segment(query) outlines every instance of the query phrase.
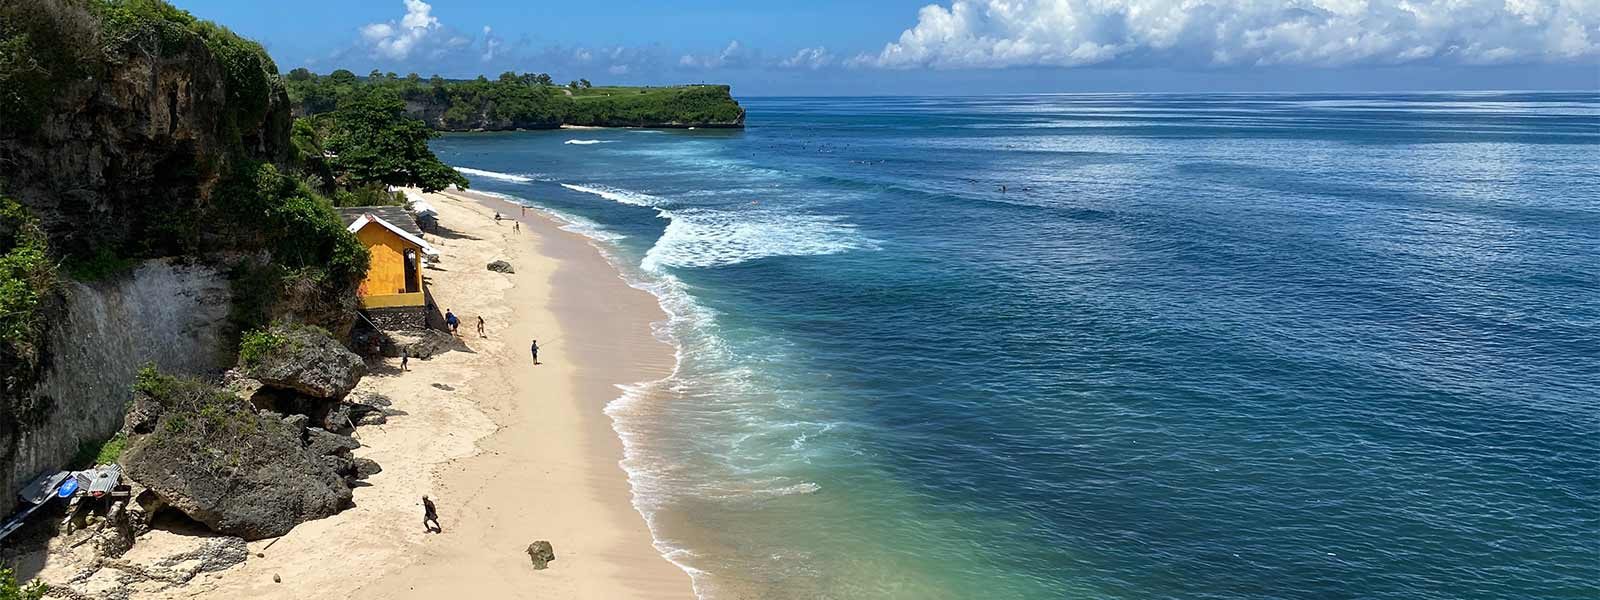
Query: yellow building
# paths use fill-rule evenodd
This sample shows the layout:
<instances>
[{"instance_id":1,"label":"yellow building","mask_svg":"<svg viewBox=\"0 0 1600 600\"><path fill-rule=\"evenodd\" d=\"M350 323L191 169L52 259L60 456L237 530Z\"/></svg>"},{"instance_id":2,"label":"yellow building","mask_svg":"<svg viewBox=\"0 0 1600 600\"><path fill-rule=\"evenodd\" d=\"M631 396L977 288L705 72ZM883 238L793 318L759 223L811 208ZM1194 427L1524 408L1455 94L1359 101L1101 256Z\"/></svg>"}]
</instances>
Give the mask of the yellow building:
<instances>
[{"instance_id":1,"label":"yellow building","mask_svg":"<svg viewBox=\"0 0 1600 600\"><path fill-rule=\"evenodd\" d=\"M345 213L347 217L356 214L347 227L369 251L371 256L368 272L358 291L361 308L371 311L394 312L386 309L424 309L428 303L421 270L425 256L438 256L438 251L422 239L420 230L410 231L391 220L399 220L415 229L415 222L403 209L383 211L377 207L371 207ZM396 213L381 216L385 212ZM426 314L419 310L418 315Z\"/></svg>"}]
</instances>

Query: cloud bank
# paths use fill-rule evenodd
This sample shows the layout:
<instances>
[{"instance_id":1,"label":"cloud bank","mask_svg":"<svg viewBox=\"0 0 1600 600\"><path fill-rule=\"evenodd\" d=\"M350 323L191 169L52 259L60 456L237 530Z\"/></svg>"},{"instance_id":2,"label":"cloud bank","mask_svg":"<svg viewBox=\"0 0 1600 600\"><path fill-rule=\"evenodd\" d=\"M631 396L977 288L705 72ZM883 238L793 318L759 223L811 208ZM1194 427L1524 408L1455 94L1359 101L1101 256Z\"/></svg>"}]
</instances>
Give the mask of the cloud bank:
<instances>
[{"instance_id":1,"label":"cloud bank","mask_svg":"<svg viewBox=\"0 0 1600 600\"><path fill-rule=\"evenodd\" d=\"M1297 65L1327 67L1428 63L1462 65L1571 62L1600 57L1600 2L1590 0L956 0L948 7L930 4L919 11L917 23L875 54L862 54L848 62L857 67L962 69L1025 66L1069 67L1108 64L1212 67Z\"/></svg>"}]
</instances>

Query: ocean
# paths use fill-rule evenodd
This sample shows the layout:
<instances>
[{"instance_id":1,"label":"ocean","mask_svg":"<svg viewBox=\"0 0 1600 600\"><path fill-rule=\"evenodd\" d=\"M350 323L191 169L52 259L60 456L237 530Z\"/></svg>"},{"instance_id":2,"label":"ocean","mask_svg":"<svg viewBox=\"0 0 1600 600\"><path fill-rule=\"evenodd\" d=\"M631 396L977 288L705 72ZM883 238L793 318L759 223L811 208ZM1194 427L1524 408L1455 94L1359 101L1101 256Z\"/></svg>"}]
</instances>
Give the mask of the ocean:
<instances>
[{"instance_id":1,"label":"ocean","mask_svg":"<svg viewBox=\"0 0 1600 600\"><path fill-rule=\"evenodd\" d=\"M626 387L607 410L624 442L635 501L667 556L690 572L701 598L1036 599L1216 598L1511 599L1600 597L1600 93L1052 95L951 98L749 98L746 130L577 130L446 135L432 145L478 189L523 201L590 237L633 285L657 295L670 317L655 333L679 349L673 376Z\"/></svg>"}]
</instances>

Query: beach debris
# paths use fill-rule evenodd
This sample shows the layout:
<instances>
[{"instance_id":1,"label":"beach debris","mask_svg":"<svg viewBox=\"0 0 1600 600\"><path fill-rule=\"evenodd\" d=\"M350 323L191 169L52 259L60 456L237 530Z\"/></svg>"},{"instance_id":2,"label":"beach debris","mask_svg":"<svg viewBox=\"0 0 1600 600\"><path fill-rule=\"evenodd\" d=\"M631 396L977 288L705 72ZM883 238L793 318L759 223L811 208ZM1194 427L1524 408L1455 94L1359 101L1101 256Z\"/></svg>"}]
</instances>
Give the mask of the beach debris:
<instances>
[{"instance_id":1,"label":"beach debris","mask_svg":"<svg viewBox=\"0 0 1600 600\"><path fill-rule=\"evenodd\" d=\"M509 262L502 260L496 260L487 264L487 269L489 270L502 273L511 274L515 272L512 266Z\"/></svg>"},{"instance_id":2,"label":"beach debris","mask_svg":"<svg viewBox=\"0 0 1600 600\"><path fill-rule=\"evenodd\" d=\"M282 581L280 575L275 573L273 576L273 579L274 583L281 583Z\"/></svg>"},{"instance_id":3,"label":"beach debris","mask_svg":"<svg viewBox=\"0 0 1600 600\"><path fill-rule=\"evenodd\" d=\"M447 384L441 383L432 383L431 387L442 390L447 391L454 391L454 387Z\"/></svg>"},{"instance_id":4,"label":"beach debris","mask_svg":"<svg viewBox=\"0 0 1600 600\"><path fill-rule=\"evenodd\" d=\"M323 329L306 326L275 325L262 336L266 340L252 355L241 359L242 374L260 381L264 386L286 389L317 398L330 399L342 398L352 390L366 372L365 364L359 356L348 350Z\"/></svg>"},{"instance_id":5,"label":"beach debris","mask_svg":"<svg viewBox=\"0 0 1600 600\"><path fill-rule=\"evenodd\" d=\"M554 561L556 557L554 553L552 544L547 541L542 540L534 542L527 547L526 552L530 557L534 570L542 570L548 568L548 563Z\"/></svg>"}]
</instances>

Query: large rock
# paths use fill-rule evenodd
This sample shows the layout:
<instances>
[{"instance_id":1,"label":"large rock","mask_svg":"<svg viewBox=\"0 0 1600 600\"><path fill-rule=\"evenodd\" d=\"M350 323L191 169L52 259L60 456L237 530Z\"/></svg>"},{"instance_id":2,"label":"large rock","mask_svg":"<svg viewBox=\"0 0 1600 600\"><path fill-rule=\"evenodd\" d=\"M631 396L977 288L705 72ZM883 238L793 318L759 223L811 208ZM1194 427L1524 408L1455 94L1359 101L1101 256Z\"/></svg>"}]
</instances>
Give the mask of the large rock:
<instances>
[{"instance_id":1,"label":"large rock","mask_svg":"<svg viewBox=\"0 0 1600 600\"><path fill-rule=\"evenodd\" d=\"M351 504L351 490L302 440L298 427L272 415L259 413L246 401L233 394L192 380L158 376L142 377L137 387L138 423L129 422L127 446L120 460L127 476L159 497L162 505L177 510L217 532L252 540L283 535L299 523L332 515ZM311 427L306 434L318 436L317 452L347 452L352 442Z\"/></svg>"},{"instance_id":2,"label":"large rock","mask_svg":"<svg viewBox=\"0 0 1600 600\"><path fill-rule=\"evenodd\" d=\"M256 344L241 344L241 361L245 375L260 381L263 385L287 389L318 398L341 398L354 388L366 371L365 365L359 356L346 349L326 331L314 327L290 325L273 325Z\"/></svg>"},{"instance_id":3,"label":"large rock","mask_svg":"<svg viewBox=\"0 0 1600 600\"><path fill-rule=\"evenodd\" d=\"M414 359L426 359L449 350L464 350L465 346L462 340L448 333L432 329L408 331L389 330L384 332L385 339L381 346L381 352L385 357L396 358L407 354Z\"/></svg>"},{"instance_id":4,"label":"large rock","mask_svg":"<svg viewBox=\"0 0 1600 600\"><path fill-rule=\"evenodd\" d=\"M526 552L530 557L534 570L542 570L548 568L548 563L554 561L556 557L554 553L552 544L547 541L542 540L531 543L527 548Z\"/></svg>"},{"instance_id":5,"label":"large rock","mask_svg":"<svg viewBox=\"0 0 1600 600\"><path fill-rule=\"evenodd\" d=\"M320 428L313 427L306 429L306 448L313 456L324 456L337 455L348 456L351 451L361 447L360 442L351 437L332 433Z\"/></svg>"},{"instance_id":6,"label":"large rock","mask_svg":"<svg viewBox=\"0 0 1600 600\"><path fill-rule=\"evenodd\" d=\"M510 274L515 272L512 266L509 262L502 260L495 260L487 264L487 269L492 271Z\"/></svg>"}]
</instances>

